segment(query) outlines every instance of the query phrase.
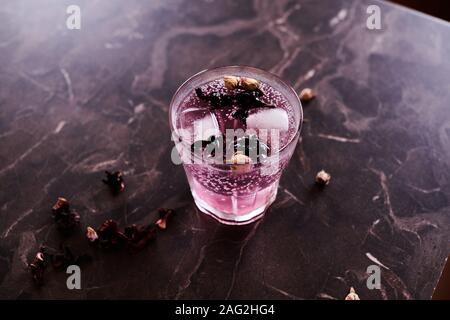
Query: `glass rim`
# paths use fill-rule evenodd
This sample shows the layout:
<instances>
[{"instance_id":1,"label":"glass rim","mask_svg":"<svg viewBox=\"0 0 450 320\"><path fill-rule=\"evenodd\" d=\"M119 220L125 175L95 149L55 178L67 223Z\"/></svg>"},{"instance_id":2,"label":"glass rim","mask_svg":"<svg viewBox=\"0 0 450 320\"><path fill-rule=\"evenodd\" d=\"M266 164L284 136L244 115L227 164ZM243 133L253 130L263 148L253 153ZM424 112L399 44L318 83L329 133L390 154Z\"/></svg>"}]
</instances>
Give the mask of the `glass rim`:
<instances>
[{"instance_id":1,"label":"glass rim","mask_svg":"<svg viewBox=\"0 0 450 320\"><path fill-rule=\"evenodd\" d=\"M230 66L224 66L201 70L188 78L181 84L172 96L169 107L169 121L172 137L178 139L174 142L181 145L184 150L188 150L194 157L198 159L199 155L194 152L191 152L191 144L182 140L180 135L178 134L178 130L174 124L172 115L172 111L175 106L175 101L186 86L187 87L194 80L208 73L224 71L223 75L228 75L235 70L246 70L252 73L265 75L266 77L270 77L283 86L283 88L292 94L298 107L299 115L298 125L294 134L290 137L289 141L278 150L276 154L267 156L266 161L275 160L279 159L280 155L294 143L297 143L297 137L300 136L303 123L303 108L299 97L295 90L278 76L270 72L254 67L242 65L234 65ZM215 165L212 161L212 163L207 162L202 158L200 158L202 165ZM292 104L291 100L284 93L280 92L288 101L291 106L295 108ZM232 166L232 164L223 164L226 166ZM270 82L265 82L270 85ZM206 84L209 81L205 81Z\"/></svg>"}]
</instances>

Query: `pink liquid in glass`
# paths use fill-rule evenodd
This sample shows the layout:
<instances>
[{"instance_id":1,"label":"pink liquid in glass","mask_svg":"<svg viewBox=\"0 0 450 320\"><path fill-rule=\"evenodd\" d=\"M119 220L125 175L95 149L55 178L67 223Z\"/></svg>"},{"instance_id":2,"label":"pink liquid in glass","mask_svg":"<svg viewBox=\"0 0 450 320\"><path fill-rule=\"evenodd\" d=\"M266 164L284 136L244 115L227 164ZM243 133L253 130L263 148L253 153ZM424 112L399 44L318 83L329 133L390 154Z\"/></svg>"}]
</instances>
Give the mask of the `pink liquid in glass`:
<instances>
[{"instance_id":1,"label":"pink liquid in glass","mask_svg":"<svg viewBox=\"0 0 450 320\"><path fill-rule=\"evenodd\" d=\"M260 129L269 129L277 128L276 142L272 142L272 136L265 142L270 150L268 156L261 161L257 161L246 167L232 166L228 164L215 164L207 161L200 163L183 163L193 197L200 210L227 224L242 224L254 221L260 217L271 203L275 200L280 177L283 170L287 165L295 147L298 137L298 130L301 117L299 110L299 102L294 100L298 104L293 106L283 93L268 84L268 80L255 77L260 83L259 88L265 93L261 100L275 108L260 108L250 109L246 124L232 117L238 106L234 104L221 108L211 108L209 102L200 99L192 88L179 102L174 119L175 130L188 130L190 136L183 135L182 140L196 141L207 138L211 131L214 135L225 134L225 129L254 129L258 135ZM214 78L198 85L206 95L213 92L229 94L229 89L225 89L222 77ZM235 75L238 70L224 70L225 75L230 74Z\"/></svg>"}]
</instances>

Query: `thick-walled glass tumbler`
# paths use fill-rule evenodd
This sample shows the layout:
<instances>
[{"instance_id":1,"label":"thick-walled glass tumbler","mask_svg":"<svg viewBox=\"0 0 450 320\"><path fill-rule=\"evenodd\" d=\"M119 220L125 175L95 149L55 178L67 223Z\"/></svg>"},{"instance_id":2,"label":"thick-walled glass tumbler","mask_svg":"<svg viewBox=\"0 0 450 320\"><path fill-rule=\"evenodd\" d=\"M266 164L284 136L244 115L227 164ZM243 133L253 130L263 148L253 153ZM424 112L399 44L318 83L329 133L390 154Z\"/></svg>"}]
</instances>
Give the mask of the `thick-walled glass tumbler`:
<instances>
[{"instance_id":1,"label":"thick-walled glass tumbler","mask_svg":"<svg viewBox=\"0 0 450 320\"><path fill-rule=\"evenodd\" d=\"M299 137L303 116L301 103L295 91L275 75L256 68L241 66L230 66L203 71L193 76L181 85L173 97L170 107L170 124L178 155L184 167L194 200L198 208L203 212L226 224L244 224L252 222L260 218L275 199L280 178L294 151ZM250 157L251 149L250 145L256 146L256 157ZM238 144L243 148L239 151L235 151Z\"/></svg>"}]
</instances>

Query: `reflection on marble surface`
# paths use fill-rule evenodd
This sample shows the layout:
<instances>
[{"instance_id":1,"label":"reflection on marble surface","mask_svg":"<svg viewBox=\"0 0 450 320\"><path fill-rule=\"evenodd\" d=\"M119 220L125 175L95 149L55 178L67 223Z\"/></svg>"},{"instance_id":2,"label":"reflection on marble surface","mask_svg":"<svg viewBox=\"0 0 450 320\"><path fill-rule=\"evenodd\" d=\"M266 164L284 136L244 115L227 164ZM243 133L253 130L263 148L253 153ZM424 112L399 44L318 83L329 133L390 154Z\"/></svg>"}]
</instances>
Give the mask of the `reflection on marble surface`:
<instances>
[{"instance_id":1,"label":"reflection on marble surface","mask_svg":"<svg viewBox=\"0 0 450 320\"><path fill-rule=\"evenodd\" d=\"M352 285L361 299L429 299L450 248L450 59L450 25L381 2L383 30L371 31L365 28L367 1L322 0L318 1L95 1L10 1L3 2L0 11L0 209L0 298L114 298L179 299L204 298L343 299ZM168 103L176 88L189 76L205 68L236 64L249 65L275 72L298 90L312 86L319 96L305 107L304 135L281 182L278 198L262 221L243 227L223 226L200 213L194 206L182 168L169 162L172 145L168 123ZM148 249L138 254L98 251L89 246L83 234L87 225L99 226L107 217L117 219L122 225L152 221L159 206L177 209L169 226ZM35 288L25 267L42 243L57 249L62 243L93 256L94 261L82 267L82 290L67 290L65 273L47 270L45 287ZM81 216L81 230L62 238L51 219L51 206L59 195L68 198ZM103 171L117 169L125 170L126 191L115 198L102 183ZM82 10L82 30L75 31L65 28L65 7L77 2ZM366 268L371 264L382 265L382 290L368 290ZM334 176L329 186L321 192L313 186L315 173L323 168Z\"/></svg>"}]
</instances>

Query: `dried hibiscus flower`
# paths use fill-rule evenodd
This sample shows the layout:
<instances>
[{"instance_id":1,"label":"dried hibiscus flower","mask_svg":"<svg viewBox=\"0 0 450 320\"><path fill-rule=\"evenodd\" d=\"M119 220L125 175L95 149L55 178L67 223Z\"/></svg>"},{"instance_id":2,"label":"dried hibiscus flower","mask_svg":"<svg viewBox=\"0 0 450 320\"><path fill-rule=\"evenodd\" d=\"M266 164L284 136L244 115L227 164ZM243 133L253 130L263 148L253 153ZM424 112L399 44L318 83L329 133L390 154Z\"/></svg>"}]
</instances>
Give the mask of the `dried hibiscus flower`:
<instances>
[{"instance_id":1,"label":"dried hibiscus flower","mask_svg":"<svg viewBox=\"0 0 450 320\"><path fill-rule=\"evenodd\" d=\"M42 247L41 247L35 257L33 261L30 263L28 265L29 270L35 283L39 286L43 285L43 278L44 272L47 266L48 258L44 248Z\"/></svg>"},{"instance_id":2,"label":"dried hibiscus flower","mask_svg":"<svg viewBox=\"0 0 450 320\"><path fill-rule=\"evenodd\" d=\"M65 198L59 197L56 202L52 207L53 217L56 223L59 230L65 233L71 232L75 226L79 225L80 215L75 211L70 209L69 202Z\"/></svg>"},{"instance_id":3,"label":"dried hibiscus flower","mask_svg":"<svg viewBox=\"0 0 450 320\"><path fill-rule=\"evenodd\" d=\"M52 266L56 269L62 269L66 268L70 265L79 265L83 263L91 260L91 258L88 254L77 255L73 253L69 246L64 246L61 251L54 252L49 254L51 260Z\"/></svg>"},{"instance_id":4,"label":"dried hibiscus flower","mask_svg":"<svg viewBox=\"0 0 450 320\"><path fill-rule=\"evenodd\" d=\"M353 287L350 287L350 288L349 292L345 298L345 300L360 300L359 296L358 295Z\"/></svg>"},{"instance_id":5,"label":"dried hibiscus flower","mask_svg":"<svg viewBox=\"0 0 450 320\"><path fill-rule=\"evenodd\" d=\"M133 251L136 251L143 248L152 240L156 237L156 226L152 224L148 226L138 226L134 224L130 226L125 227L124 232L120 231L117 221L110 219L104 222L96 231L92 228L88 228L87 237L92 243L99 243L100 247L105 248L117 248L126 246Z\"/></svg>"},{"instance_id":6,"label":"dried hibiscus flower","mask_svg":"<svg viewBox=\"0 0 450 320\"><path fill-rule=\"evenodd\" d=\"M215 91L206 94L201 88L196 88L195 93L200 100L208 102L210 105L210 109L213 110L229 106L234 105L235 109L232 114L233 118L240 121L245 125L250 109L259 108L274 108L274 106L266 103L259 98L264 97L264 92L259 87L259 83L257 80L249 78L243 78L239 79L235 77L230 77L225 80L225 86L229 88L236 88L241 89L237 92L233 93L222 93Z\"/></svg>"},{"instance_id":7,"label":"dried hibiscus flower","mask_svg":"<svg viewBox=\"0 0 450 320\"><path fill-rule=\"evenodd\" d=\"M94 228L88 226L86 230L86 236L89 240L90 242L94 242L98 240L98 235Z\"/></svg>"},{"instance_id":8,"label":"dried hibiscus flower","mask_svg":"<svg viewBox=\"0 0 450 320\"><path fill-rule=\"evenodd\" d=\"M233 101L231 96L226 94L222 94L217 92L212 92L208 94L204 93L201 88L196 88L195 91L198 98L203 101L210 103L212 109L216 109L221 107L225 107L231 105Z\"/></svg>"},{"instance_id":9,"label":"dried hibiscus flower","mask_svg":"<svg viewBox=\"0 0 450 320\"><path fill-rule=\"evenodd\" d=\"M53 205L52 210L53 211L55 215L60 213L61 212L67 212L70 210L70 206L68 200L62 197L58 197L58 198L55 204Z\"/></svg>"},{"instance_id":10,"label":"dried hibiscus flower","mask_svg":"<svg viewBox=\"0 0 450 320\"><path fill-rule=\"evenodd\" d=\"M125 190L125 184L123 178L123 173L120 171L116 171L112 173L108 171L105 171L106 177L106 179L101 180L110 187L111 191L115 194L117 194Z\"/></svg>"},{"instance_id":11,"label":"dried hibiscus flower","mask_svg":"<svg viewBox=\"0 0 450 320\"><path fill-rule=\"evenodd\" d=\"M111 219L106 220L96 231L90 227L87 228L86 236L90 242L95 244L97 243L104 248L110 248L127 247L132 251L137 251L147 246L149 242L153 240L156 236L158 228L165 229L167 225L167 219L175 210L164 208L158 209L159 219L154 223L148 225L140 226L135 224L125 227L123 232L121 231L117 222Z\"/></svg>"},{"instance_id":12,"label":"dried hibiscus flower","mask_svg":"<svg viewBox=\"0 0 450 320\"><path fill-rule=\"evenodd\" d=\"M156 236L156 228L154 225L144 226L136 226L134 223L133 225L126 227L124 232L128 240L128 246L132 251L136 251L142 249L149 244L149 242L153 240Z\"/></svg>"},{"instance_id":13,"label":"dried hibiscus flower","mask_svg":"<svg viewBox=\"0 0 450 320\"><path fill-rule=\"evenodd\" d=\"M171 209L164 208L160 208L159 210L158 208L159 218L155 224L161 229L166 229L167 225L167 220L169 217L174 211Z\"/></svg>"},{"instance_id":14,"label":"dried hibiscus flower","mask_svg":"<svg viewBox=\"0 0 450 320\"><path fill-rule=\"evenodd\" d=\"M119 230L117 222L111 219L107 219L97 230L98 240L101 247L108 248L116 248L126 243L128 238L121 232Z\"/></svg>"}]
</instances>

